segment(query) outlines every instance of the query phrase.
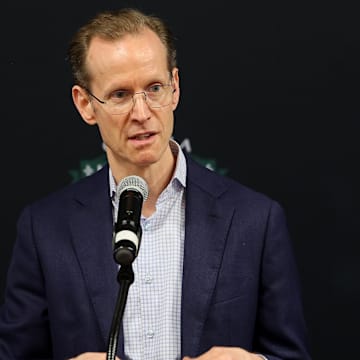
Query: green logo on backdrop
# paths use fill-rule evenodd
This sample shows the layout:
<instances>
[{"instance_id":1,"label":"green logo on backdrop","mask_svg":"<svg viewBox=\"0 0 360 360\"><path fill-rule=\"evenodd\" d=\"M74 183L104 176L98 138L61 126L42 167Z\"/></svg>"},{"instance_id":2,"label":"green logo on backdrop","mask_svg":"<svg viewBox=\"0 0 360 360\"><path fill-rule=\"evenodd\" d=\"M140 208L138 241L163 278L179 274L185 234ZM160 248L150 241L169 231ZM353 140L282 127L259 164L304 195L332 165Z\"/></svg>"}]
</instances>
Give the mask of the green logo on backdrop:
<instances>
[{"instance_id":1,"label":"green logo on backdrop","mask_svg":"<svg viewBox=\"0 0 360 360\"><path fill-rule=\"evenodd\" d=\"M106 156L104 151L102 154L94 158L80 161L78 169L73 169L69 170L69 174L71 177L73 182L77 181L82 178L91 175L102 168L106 162ZM193 154L190 140L187 138L180 143L181 148L187 153L191 153L191 157L196 161L202 165L213 171L215 171L223 175L227 174L227 169L218 167L216 159L212 158L206 158Z\"/></svg>"},{"instance_id":2,"label":"green logo on backdrop","mask_svg":"<svg viewBox=\"0 0 360 360\"><path fill-rule=\"evenodd\" d=\"M106 162L106 157L105 153L102 154L92 159L82 160L80 161L78 169L73 169L68 171L72 179L72 183L84 177L91 175L102 168Z\"/></svg>"}]
</instances>

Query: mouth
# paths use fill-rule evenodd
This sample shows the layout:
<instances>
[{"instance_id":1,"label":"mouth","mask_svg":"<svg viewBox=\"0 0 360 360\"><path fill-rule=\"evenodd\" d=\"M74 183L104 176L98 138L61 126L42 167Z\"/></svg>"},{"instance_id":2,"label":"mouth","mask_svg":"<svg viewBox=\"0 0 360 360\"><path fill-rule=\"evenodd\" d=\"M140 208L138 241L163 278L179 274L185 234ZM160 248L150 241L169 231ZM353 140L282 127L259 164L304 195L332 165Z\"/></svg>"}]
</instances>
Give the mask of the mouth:
<instances>
[{"instance_id":1,"label":"mouth","mask_svg":"<svg viewBox=\"0 0 360 360\"><path fill-rule=\"evenodd\" d=\"M153 133L146 133L142 134L138 134L130 137L131 140L145 140L149 138L155 134Z\"/></svg>"},{"instance_id":2,"label":"mouth","mask_svg":"<svg viewBox=\"0 0 360 360\"><path fill-rule=\"evenodd\" d=\"M129 140L133 142L135 144L141 144L143 145L148 144L154 140L152 139L155 139L156 132L147 132L145 133L139 133L129 137Z\"/></svg>"}]
</instances>

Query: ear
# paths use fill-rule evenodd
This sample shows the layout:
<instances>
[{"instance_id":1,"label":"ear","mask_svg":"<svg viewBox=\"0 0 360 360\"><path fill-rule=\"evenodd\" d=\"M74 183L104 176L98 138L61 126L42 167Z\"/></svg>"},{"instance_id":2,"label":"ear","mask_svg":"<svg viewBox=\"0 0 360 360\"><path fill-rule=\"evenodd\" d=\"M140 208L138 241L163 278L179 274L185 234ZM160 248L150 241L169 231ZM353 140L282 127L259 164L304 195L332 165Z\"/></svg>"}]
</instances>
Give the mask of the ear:
<instances>
[{"instance_id":1,"label":"ear","mask_svg":"<svg viewBox=\"0 0 360 360\"><path fill-rule=\"evenodd\" d=\"M86 90L82 88L82 87L78 85L74 85L72 88L72 95L73 101L76 107L82 118L87 124L91 125L95 125L96 123L95 113L92 105L90 97Z\"/></svg>"},{"instance_id":2,"label":"ear","mask_svg":"<svg viewBox=\"0 0 360 360\"><path fill-rule=\"evenodd\" d=\"M174 89L175 90L173 94L172 105L173 111L176 109L179 102L180 96L179 74L178 68L174 68L172 71L172 78Z\"/></svg>"}]
</instances>

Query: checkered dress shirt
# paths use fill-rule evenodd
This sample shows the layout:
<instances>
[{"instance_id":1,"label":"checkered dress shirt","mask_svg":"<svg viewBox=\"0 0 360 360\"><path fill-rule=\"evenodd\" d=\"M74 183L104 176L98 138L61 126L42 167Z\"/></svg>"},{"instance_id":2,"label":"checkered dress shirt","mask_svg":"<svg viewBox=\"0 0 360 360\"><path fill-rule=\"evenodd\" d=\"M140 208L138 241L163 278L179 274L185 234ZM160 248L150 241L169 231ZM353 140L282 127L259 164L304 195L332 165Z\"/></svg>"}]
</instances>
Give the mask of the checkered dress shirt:
<instances>
[{"instance_id":1,"label":"checkered dress shirt","mask_svg":"<svg viewBox=\"0 0 360 360\"><path fill-rule=\"evenodd\" d=\"M176 166L173 178L161 194L156 203L156 211L148 218L141 217L141 224L143 232L138 255L133 264L135 280L130 287L123 317L124 345L125 354L129 360L179 360L181 349L181 296L185 219L186 160L181 148L175 141L171 140L170 145L173 153L177 158ZM113 201L114 223L116 219L119 199L114 196L116 192L116 186L110 170L110 188Z\"/></svg>"}]
</instances>

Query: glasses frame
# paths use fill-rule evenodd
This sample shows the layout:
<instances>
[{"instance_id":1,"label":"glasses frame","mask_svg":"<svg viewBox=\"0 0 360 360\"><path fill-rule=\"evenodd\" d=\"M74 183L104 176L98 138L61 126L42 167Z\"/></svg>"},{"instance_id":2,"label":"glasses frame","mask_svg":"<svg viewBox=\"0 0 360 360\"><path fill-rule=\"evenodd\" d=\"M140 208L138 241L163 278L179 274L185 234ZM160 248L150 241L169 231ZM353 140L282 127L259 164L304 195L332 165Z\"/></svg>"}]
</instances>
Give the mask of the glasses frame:
<instances>
[{"instance_id":1,"label":"glasses frame","mask_svg":"<svg viewBox=\"0 0 360 360\"><path fill-rule=\"evenodd\" d=\"M144 94L145 101L147 105L151 108L156 109L164 107L170 104L156 107L151 106L148 102L148 100L147 102L148 96L146 91L140 91L138 92L134 92L132 95L132 106L129 110L122 113L114 114L112 115L121 115L130 113L135 105L134 96L140 94ZM84 87L85 91L92 97L101 104L104 105L108 104L108 102L100 99L91 92L88 88ZM166 87L173 87L172 78L170 84L161 84L161 86ZM176 90L174 87L172 90L172 95Z\"/></svg>"}]
</instances>

